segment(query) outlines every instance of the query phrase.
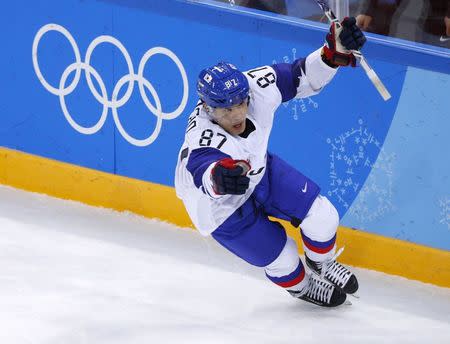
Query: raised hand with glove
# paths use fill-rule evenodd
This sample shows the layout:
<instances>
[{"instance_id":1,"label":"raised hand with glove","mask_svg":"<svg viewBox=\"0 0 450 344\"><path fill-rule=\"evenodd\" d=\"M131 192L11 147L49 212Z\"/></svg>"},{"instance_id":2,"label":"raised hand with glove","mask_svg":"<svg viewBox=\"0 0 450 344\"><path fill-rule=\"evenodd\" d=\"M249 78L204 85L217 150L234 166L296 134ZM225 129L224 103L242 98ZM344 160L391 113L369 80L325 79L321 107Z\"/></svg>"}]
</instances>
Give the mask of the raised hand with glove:
<instances>
[{"instance_id":1,"label":"raised hand with glove","mask_svg":"<svg viewBox=\"0 0 450 344\"><path fill-rule=\"evenodd\" d=\"M356 58L351 52L351 50L360 50L366 42L366 39L363 33L356 24L356 19L353 17L347 17L340 23L336 21L331 23L330 30L326 37L326 43L323 49L322 57L324 62L334 67L351 65L352 67L356 67Z\"/></svg>"},{"instance_id":2,"label":"raised hand with glove","mask_svg":"<svg viewBox=\"0 0 450 344\"><path fill-rule=\"evenodd\" d=\"M211 172L211 178L213 185L213 189L216 194L221 195L229 194L236 195L241 195L245 193L249 186L250 179L246 175L250 168L250 166L246 160L234 160L230 158L225 158L218 161L214 166Z\"/></svg>"}]
</instances>

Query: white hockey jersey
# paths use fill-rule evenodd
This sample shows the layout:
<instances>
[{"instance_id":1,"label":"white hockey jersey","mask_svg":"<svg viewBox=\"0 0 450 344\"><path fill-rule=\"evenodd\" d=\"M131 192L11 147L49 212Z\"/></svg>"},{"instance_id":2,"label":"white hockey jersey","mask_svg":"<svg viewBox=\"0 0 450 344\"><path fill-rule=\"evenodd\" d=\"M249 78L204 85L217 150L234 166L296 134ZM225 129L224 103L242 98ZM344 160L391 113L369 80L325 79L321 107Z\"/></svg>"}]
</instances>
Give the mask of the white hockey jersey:
<instances>
[{"instance_id":1,"label":"white hockey jersey","mask_svg":"<svg viewBox=\"0 0 450 344\"><path fill-rule=\"evenodd\" d=\"M249 198L265 173L268 143L275 112L285 97L283 87L277 85L277 78L281 76L277 67L263 66L244 73L248 80L250 88L250 101L248 109L246 135L235 136L231 135L214 122L204 110L202 104L198 104L189 118L185 139L179 154L175 174L175 185L177 196L182 199L192 221L197 229L204 235L208 235L219 226ZM250 163L251 169L247 175L250 179L250 186L244 195L217 195L212 191L211 171L216 161L226 156L239 160L245 160ZM321 58L320 49L307 56L303 63L302 73L299 77L299 85L293 93L298 98L307 97L318 93L333 77L337 70L326 65ZM204 172L199 176L192 167L202 155L196 153L205 151L211 156L217 153L217 159L210 162L206 169L197 169Z\"/></svg>"}]
</instances>

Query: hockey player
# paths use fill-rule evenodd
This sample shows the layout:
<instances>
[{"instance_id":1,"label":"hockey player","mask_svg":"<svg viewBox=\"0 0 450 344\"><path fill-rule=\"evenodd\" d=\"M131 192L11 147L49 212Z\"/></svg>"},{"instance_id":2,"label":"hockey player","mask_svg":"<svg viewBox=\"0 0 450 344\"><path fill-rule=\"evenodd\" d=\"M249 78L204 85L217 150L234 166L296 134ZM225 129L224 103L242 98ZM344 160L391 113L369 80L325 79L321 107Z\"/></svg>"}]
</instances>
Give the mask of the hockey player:
<instances>
[{"instance_id":1,"label":"hockey player","mask_svg":"<svg viewBox=\"0 0 450 344\"><path fill-rule=\"evenodd\" d=\"M327 198L321 195L317 184L274 154L267 151L268 142L276 110L281 104L295 97L307 97L319 93L331 80L340 66L355 65L355 58L349 50L362 48L366 40L353 18L345 18L340 27L333 23L326 37L326 44L303 59L298 59L291 64L285 63L259 67L243 73L230 63L221 62L200 72L197 84L197 90L200 100L189 119L184 142L180 150L176 171L175 183L177 194L183 201L193 223L203 235L210 235L228 250L253 265L264 268L267 278L288 291L292 296L326 307L338 306L345 301L347 293L355 293L359 285L354 274L335 260L336 235L339 219L337 211ZM298 255L296 243L286 235L284 228L277 222L269 220L268 216L286 220L301 228L306 264L312 272L306 271Z\"/></svg>"}]
</instances>

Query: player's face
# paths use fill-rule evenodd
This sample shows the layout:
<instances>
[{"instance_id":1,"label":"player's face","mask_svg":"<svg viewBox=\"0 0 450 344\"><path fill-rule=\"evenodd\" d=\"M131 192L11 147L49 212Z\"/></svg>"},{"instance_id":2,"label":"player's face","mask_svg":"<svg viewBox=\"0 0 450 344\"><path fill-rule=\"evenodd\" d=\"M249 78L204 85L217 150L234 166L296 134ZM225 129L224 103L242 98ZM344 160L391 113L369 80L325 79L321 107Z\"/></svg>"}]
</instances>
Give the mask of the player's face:
<instances>
[{"instance_id":1,"label":"player's face","mask_svg":"<svg viewBox=\"0 0 450 344\"><path fill-rule=\"evenodd\" d=\"M223 128L229 133L236 136L244 132L246 125L246 120L248 108L248 101L246 100L241 103L231 107L225 108L214 108L214 118L219 125Z\"/></svg>"}]
</instances>

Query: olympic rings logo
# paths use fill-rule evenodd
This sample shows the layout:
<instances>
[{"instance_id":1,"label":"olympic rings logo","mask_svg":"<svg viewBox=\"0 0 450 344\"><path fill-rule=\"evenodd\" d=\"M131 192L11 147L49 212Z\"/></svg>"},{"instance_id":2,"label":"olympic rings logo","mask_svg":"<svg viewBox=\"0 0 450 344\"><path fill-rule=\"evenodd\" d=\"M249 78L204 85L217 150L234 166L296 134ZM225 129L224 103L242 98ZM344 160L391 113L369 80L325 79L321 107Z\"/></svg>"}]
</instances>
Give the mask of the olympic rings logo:
<instances>
[{"instance_id":1,"label":"olympic rings logo","mask_svg":"<svg viewBox=\"0 0 450 344\"><path fill-rule=\"evenodd\" d=\"M80 133L89 135L98 132L103 126L106 120L109 108L112 110L112 115L117 128L121 135L131 144L142 147L150 145L159 135L163 120L170 120L179 116L185 108L188 100L188 81L185 69L179 58L169 49L162 47L155 47L148 50L142 57L136 75L129 53L120 41L111 36L103 35L96 38L91 42L87 49L84 62L81 62L80 51L73 37L68 30L58 24L47 24L40 28L34 39L32 47L32 57L34 70L41 84L51 93L58 96L63 114L70 125ZM154 87L143 75L146 63L155 54L163 54L170 58L180 71L183 83L183 94L181 102L175 110L169 113L163 112L160 99ZM39 42L46 33L52 31L60 32L71 44L75 57L75 62L69 65L62 74L58 88L49 84L41 72L38 61L38 52ZM127 103L133 93L135 81L138 83L140 94L144 103L150 112L155 115L157 119L155 127L150 136L144 139L137 139L128 134L119 120L118 109ZM128 73L118 80L109 99L104 81L99 74L90 64L92 54L96 47L103 43L109 43L118 48L124 56L128 69ZM84 70L88 87L95 98L103 107L101 116L97 123L90 127L84 127L77 123L70 114L67 108L65 97L73 92L78 84L82 70ZM75 76L70 85L66 85L68 76L75 71ZM118 99L119 92L125 84L128 84L125 94ZM145 88L149 91L154 99L156 107L148 99ZM92 79L93 75L100 88L100 93L95 89Z\"/></svg>"}]
</instances>

